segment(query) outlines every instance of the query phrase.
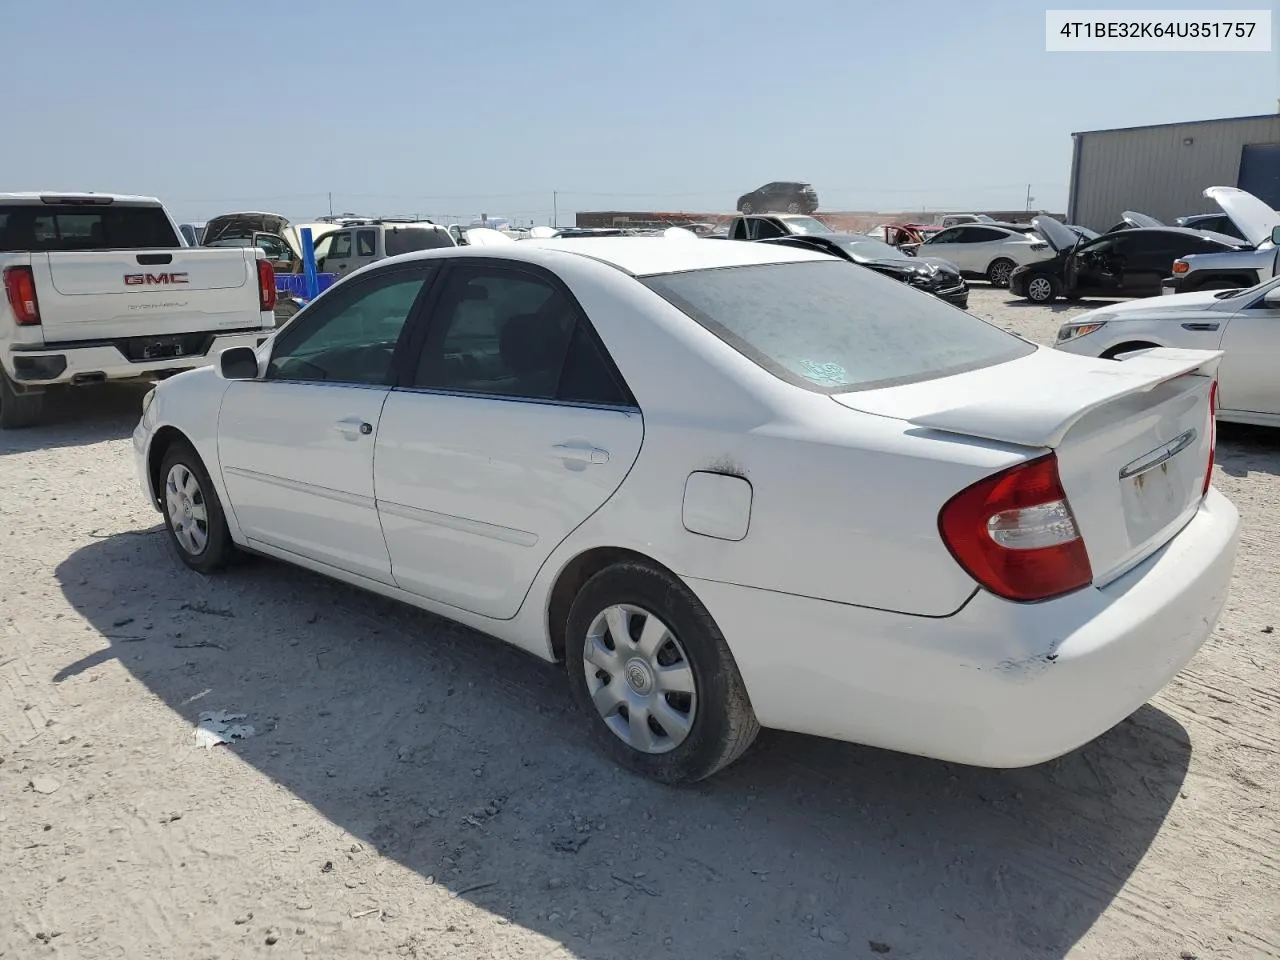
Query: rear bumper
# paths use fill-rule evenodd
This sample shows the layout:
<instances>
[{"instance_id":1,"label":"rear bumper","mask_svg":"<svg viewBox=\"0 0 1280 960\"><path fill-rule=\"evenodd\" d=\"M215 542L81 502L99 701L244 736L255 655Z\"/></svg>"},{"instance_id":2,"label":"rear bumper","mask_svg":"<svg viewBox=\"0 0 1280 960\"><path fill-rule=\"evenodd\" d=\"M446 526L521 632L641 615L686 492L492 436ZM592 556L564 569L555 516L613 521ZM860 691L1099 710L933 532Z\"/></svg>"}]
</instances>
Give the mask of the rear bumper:
<instances>
[{"instance_id":1,"label":"rear bumper","mask_svg":"<svg viewBox=\"0 0 1280 960\"><path fill-rule=\"evenodd\" d=\"M238 346L256 347L271 334L273 330L264 329L223 334L212 334L208 345L200 352L180 356L134 360L129 359L118 346L110 343L96 343L81 345L70 343L34 349L10 349L0 353L0 360L7 375L16 383L35 387L52 385L138 378L197 368L211 364L223 349Z\"/></svg>"},{"instance_id":2,"label":"rear bumper","mask_svg":"<svg viewBox=\"0 0 1280 960\"><path fill-rule=\"evenodd\" d=\"M1046 761L1084 745L1129 715L1156 693L1192 658L1211 633L1227 597L1238 541L1238 516L1233 504L1213 489L1191 522L1172 541L1129 573L1101 589L1091 588L1042 604L1012 604L980 590L960 612L945 618L914 617L700 580L689 581L721 628L740 667L755 710L764 725L985 767L1020 767Z\"/></svg>"}]
</instances>

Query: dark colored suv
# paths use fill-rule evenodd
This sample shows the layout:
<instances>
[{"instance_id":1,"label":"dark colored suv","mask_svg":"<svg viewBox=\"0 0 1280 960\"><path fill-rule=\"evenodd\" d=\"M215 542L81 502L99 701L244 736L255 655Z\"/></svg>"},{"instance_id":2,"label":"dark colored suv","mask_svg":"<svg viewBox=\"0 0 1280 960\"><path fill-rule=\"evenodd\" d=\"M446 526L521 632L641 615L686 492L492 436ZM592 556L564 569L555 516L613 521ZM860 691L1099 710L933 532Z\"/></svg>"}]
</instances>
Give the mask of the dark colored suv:
<instances>
[{"instance_id":1,"label":"dark colored suv","mask_svg":"<svg viewBox=\"0 0 1280 960\"><path fill-rule=\"evenodd\" d=\"M781 212L811 214L818 209L818 197L810 183L779 181L766 184L738 198L735 209L744 214L770 212Z\"/></svg>"}]
</instances>

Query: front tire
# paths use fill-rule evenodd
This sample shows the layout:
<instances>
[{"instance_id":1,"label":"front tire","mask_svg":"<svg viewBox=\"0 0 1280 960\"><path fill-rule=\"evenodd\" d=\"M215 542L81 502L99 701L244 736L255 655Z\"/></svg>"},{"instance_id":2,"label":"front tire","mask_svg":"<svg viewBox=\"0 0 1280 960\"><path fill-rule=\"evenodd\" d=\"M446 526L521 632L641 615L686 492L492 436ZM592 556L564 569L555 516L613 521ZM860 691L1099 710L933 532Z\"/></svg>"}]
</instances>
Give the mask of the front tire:
<instances>
[{"instance_id":1,"label":"front tire","mask_svg":"<svg viewBox=\"0 0 1280 960\"><path fill-rule=\"evenodd\" d=\"M787 205L786 212L790 214L798 214L802 213L801 206L798 202L793 201Z\"/></svg>"},{"instance_id":2,"label":"front tire","mask_svg":"<svg viewBox=\"0 0 1280 960\"><path fill-rule=\"evenodd\" d=\"M162 507L169 541L181 561L190 568L204 574L211 574L227 566L234 557L235 549L216 490L202 461L193 448L185 442L174 442L165 453L160 470Z\"/></svg>"},{"instance_id":3,"label":"front tire","mask_svg":"<svg viewBox=\"0 0 1280 960\"><path fill-rule=\"evenodd\" d=\"M588 718L595 740L621 766L661 782L672 784L699 781L730 765L750 747L760 729L736 663L718 626L687 586L668 574L641 562L623 562L609 567L592 577L574 599L567 622L566 663L573 697Z\"/></svg>"},{"instance_id":4,"label":"front tire","mask_svg":"<svg viewBox=\"0 0 1280 960\"><path fill-rule=\"evenodd\" d=\"M743 202L740 208L740 212L744 215L751 215L754 211L754 205L748 201L747 202Z\"/></svg>"},{"instance_id":5,"label":"front tire","mask_svg":"<svg viewBox=\"0 0 1280 960\"><path fill-rule=\"evenodd\" d=\"M1033 303L1040 304L1049 304L1061 294L1061 284L1056 278L1043 274L1036 274L1029 278L1026 285L1026 299Z\"/></svg>"},{"instance_id":6,"label":"front tire","mask_svg":"<svg viewBox=\"0 0 1280 960\"><path fill-rule=\"evenodd\" d=\"M986 276L989 283L994 287L1003 289L1009 286L1011 275L1016 266L1012 260L1005 258L997 258L987 267Z\"/></svg>"},{"instance_id":7,"label":"front tire","mask_svg":"<svg viewBox=\"0 0 1280 960\"><path fill-rule=\"evenodd\" d=\"M45 396L43 390L36 392L26 392L12 381L4 370L0 367L0 429L18 429L31 427L37 425L43 417Z\"/></svg>"}]
</instances>

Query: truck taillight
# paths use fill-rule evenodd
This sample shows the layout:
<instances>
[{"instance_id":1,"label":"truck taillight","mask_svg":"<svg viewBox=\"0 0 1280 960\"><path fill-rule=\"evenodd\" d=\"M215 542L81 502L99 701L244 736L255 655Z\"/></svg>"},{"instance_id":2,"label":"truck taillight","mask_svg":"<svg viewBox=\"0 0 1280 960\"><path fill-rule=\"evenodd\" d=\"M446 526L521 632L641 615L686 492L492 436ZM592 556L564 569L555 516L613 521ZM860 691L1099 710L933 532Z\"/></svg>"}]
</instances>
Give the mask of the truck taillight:
<instances>
[{"instance_id":1,"label":"truck taillight","mask_svg":"<svg viewBox=\"0 0 1280 960\"><path fill-rule=\"evenodd\" d=\"M39 325L41 321L33 274L29 266L7 267L2 274L6 295L12 312L18 325L27 326Z\"/></svg>"},{"instance_id":2,"label":"truck taillight","mask_svg":"<svg viewBox=\"0 0 1280 960\"><path fill-rule=\"evenodd\" d=\"M1208 418L1209 446L1208 461L1203 485L1202 496L1207 496L1211 486L1213 466L1215 461L1216 451L1216 413L1218 382L1215 377L1210 389Z\"/></svg>"},{"instance_id":3,"label":"truck taillight","mask_svg":"<svg viewBox=\"0 0 1280 960\"><path fill-rule=\"evenodd\" d=\"M273 266L269 260L259 258L257 265L259 286L260 312L274 311L277 300L276 282Z\"/></svg>"},{"instance_id":4,"label":"truck taillight","mask_svg":"<svg viewBox=\"0 0 1280 960\"><path fill-rule=\"evenodd\" d=\"M1002 598L1023 602L1044 600L1076 590L1092 582L1092 570L1083 541L1060 481L1056 455L1049 454L987 477L955 495L939 512L939 532L956 561L983 587Z\"/></svg>"}]
</instances>

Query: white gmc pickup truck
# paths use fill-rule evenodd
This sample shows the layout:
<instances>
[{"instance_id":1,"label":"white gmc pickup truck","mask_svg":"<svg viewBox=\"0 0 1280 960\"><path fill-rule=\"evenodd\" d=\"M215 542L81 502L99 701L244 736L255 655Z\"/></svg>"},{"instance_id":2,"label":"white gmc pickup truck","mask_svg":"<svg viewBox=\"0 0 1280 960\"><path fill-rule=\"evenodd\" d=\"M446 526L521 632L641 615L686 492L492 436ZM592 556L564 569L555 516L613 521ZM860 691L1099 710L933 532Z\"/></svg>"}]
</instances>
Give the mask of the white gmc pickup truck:
<instances>
[{"instance_id":1,"label":"white gmc pickup truck","mask_svg":"<svg viewBox=\"0 0 1280 960\"><path fill-rule=\"evenodd\" d=\"M276 284L272 266L255 247L195 248L185 245L174 222L157 199L105 194L0 193L0 266L5 296L0 301L0 429L32 426L40 420L47 391L69 385L145 377L160 378L214 362L222 348L259 345L275 327Z\"/></svg>"}]
</instances>

